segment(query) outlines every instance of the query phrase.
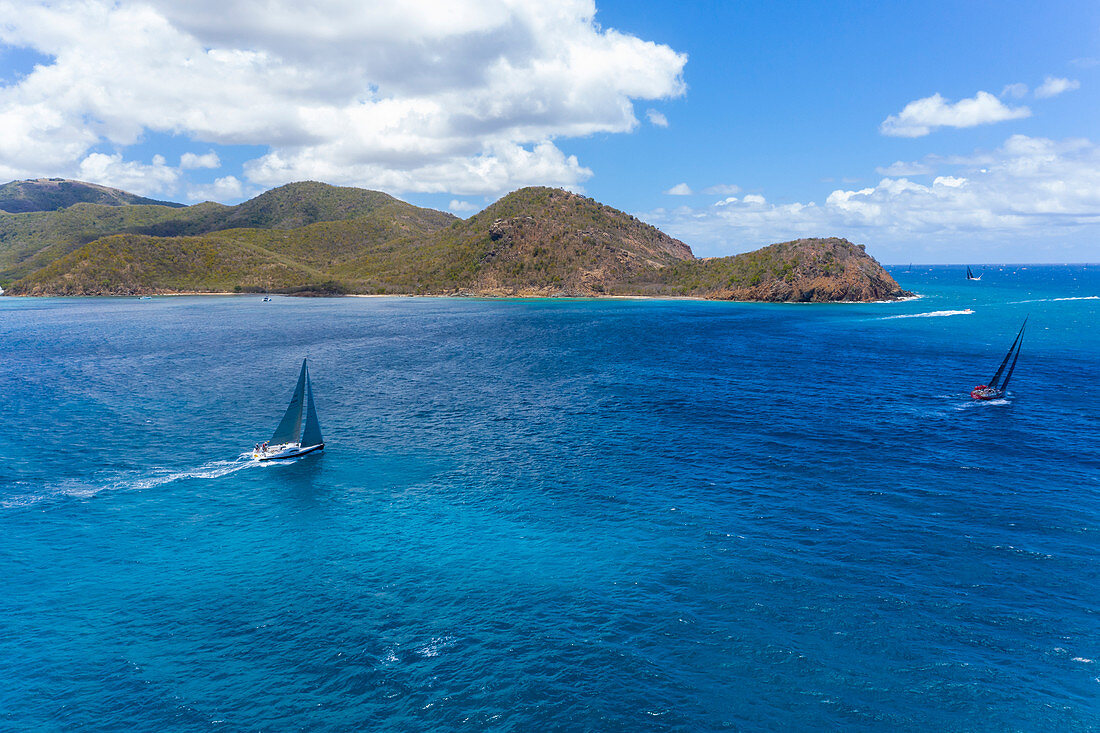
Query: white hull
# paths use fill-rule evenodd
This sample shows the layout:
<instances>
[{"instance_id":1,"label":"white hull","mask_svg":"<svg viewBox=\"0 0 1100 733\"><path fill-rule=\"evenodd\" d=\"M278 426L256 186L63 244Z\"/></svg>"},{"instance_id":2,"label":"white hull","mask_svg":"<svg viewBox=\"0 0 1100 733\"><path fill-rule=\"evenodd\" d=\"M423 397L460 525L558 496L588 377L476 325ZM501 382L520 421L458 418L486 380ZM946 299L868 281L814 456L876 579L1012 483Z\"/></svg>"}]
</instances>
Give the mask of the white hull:
<instances>
[{"instance_id":1,"label":"white hull","mask_svg":"<svg viewBox=\"0 0 1100 733\"><path fill-rule=\"evenodd\" d=\"M263 461L289 459L293 458L324 449L324 443L320 444L311 446L302 446L298 444L288 444L273 446L269 446L266 450L254 451L252 457L254 460Z\"/></svg>"}]
</instances>

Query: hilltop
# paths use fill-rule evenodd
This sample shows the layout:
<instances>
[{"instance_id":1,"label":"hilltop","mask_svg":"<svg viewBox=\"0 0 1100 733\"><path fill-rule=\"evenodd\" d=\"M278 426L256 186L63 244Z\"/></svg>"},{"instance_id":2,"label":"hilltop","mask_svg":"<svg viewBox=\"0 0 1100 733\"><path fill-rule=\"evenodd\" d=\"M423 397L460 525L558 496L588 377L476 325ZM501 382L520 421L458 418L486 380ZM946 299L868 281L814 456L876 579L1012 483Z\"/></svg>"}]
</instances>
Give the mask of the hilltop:
<instances>
[{"instance_id":1,"label":"hilltop","mask_svg":"<svg viewBox=\"0 0 1100 733\"><path fill-rule=\"evenodd\" d=\"M878 300L908 295L861 247L837 238L795 240L734 257L695 259L688 245L620 210L560 189L529 187L510 193L468 220L411 205L380 192L307 182L284 185L234 207L209 202L183 208L136 204L113 206L81 203L59 211L0 216L0 284L12 294L57 295L115 295L148 293L241 291L516 296L560 296L641 295L744 300L795 301Z\"/></svg>"},{"instance_id":2,"label":"hilltop","mask_svg":"<svg viewBox=\"0 0 1100 733\"><path fill-rule=\"evenodd\" d=\"M181 208L182 204L155 200L101 185L59 178L40 178L10 182L0 186L0 212L13 213L22 213L40 211L52 211L68 207L78 203L88 203L113 206L150 204Z\"/></svg>"},{"instance_id":3,"label":"hilltop","mask_svg":"<svg viewBox=\"0 0 1100 733\"><path fill-rule=\"evenodd\" d=\"M366 216L388 206L406 207L410 205L382 192L349 187L339 187L312 181L282 185L233 207L209 202L188 208L172 216L135 229L134 233L147 234L155 236L190 236L234 228L277 229L294 229L323 221L339 221ZM450 221L456 217L444 214Z\"/></svg>"},{"instance_id":4,"label":"hilltop","mask_svg":"<svg viewBox=\"0 0 1100 733\"><path fill-rule=\"evenodd\" d=\"M597 295L611 292L607 289L638 275L693 257L688 246L628 214L579 195L559 189L532 187L514 191L466 221L457 221L429 237L407 238L394 242L394 246L367 252L335 273L342 279L360 283L368 292L454 294L508 296Z\"/></svg>"}]
</instances>

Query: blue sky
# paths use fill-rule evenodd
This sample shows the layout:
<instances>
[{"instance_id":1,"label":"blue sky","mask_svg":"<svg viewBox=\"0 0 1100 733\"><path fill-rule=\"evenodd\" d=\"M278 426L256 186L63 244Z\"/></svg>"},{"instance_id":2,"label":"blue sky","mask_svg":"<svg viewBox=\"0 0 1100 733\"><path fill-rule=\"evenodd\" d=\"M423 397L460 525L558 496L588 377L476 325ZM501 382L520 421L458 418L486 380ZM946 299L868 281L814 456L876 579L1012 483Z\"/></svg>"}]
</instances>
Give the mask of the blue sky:
<instances>
[{"instance_id":1,"label":"blue sky","mask_svg":"<svg viewBox=\"0 0 1100 733\"><path fill-rule=\"evenodd\" d=\"M322 0L309 4L244 0L36 2L0 0L0 178L62 175L188 203L209 198L232 204L280 183L308 178L385 190L406 200L467 216L517 186L539 184L569 187L639 216L689 243L700 256L731 254L797 236L846 235L886 262L1100 261L1100 5L1094 2L1028 3L713 2L679 3L566 0L551 6L531 0L423 1L374 5L348 0Z\"/></svg>"}]
</instances>

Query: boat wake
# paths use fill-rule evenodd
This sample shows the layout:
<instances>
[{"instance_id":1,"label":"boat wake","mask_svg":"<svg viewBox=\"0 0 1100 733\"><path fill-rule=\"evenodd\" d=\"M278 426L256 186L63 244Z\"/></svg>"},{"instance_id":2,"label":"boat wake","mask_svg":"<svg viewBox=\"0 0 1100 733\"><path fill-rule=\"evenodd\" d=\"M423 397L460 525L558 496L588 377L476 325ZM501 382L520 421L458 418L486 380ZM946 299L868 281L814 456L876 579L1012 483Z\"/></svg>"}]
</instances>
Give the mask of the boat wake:
<instances>
[{"instance_id":1,"label":"boat wake","mask_svg":"<svg viewBox=\"0 0 1100 733\"><path fill-rule=\"evenodd\" d=\"M1028 300L1014 301L1007 303L1010 304L1020 304L1046 302L1080 301L1087 300L1100 300L1100 296L1096 295L1091 296L1079 296L1071 297L1049 298Z\"/></svg>"},{"instance_id":2,"label":"boat wake","mask_svg":"<svg viewBox=\"0 0 1100 733\"><path fill-rule=\"evenodd\" d=\"M266 467L270 465L252 461L250 453L245 453L233 460L211 461L191 469L182 470L157 467L149 471L132 471L106 477L102 480L85 481L70 479L38 487L21 482L16 482L13 493L0 499L0 509L10 509L37 505L50 500L91 498L106 492L137 490L144 490L185 479L216 479L247 468Z\"/></svg>"},{"instance_id":3,"label":"boat wake","mask_svg":"<svg viewBox=\"0 0 1100 733\"><path fill-rule=\"evenodd\" d=\"M945 317L959 315L970 315L975 312L970 308L962 310L944 310L913 314L907 314L888 316L883 317L881 320L913 318Z\"/></svg>"},{"instance_id":4,"label":"boat wake","mask_svg":"<svg viewBox=\"0 0 1100 733\"><path fill-rule=\"evenodd\" d=\"M180 480L189 479L215 479L257 465L250 458L250 454L246 452L233 461L213 461L193 469L182 471L160 468L154 469L152 475L137 478L120 480L108 488L112 490L125 489L147 489Z\"/></svg>"},{"instance_id":5,"label":"boat wake","mask_svg":"<svg viewBox=\"0 0 1100 733\"><path fill-rule=\"evenodd\" d=\"M966 410L976 408L982 408L990 406L1002 406L1011 404L1010 399L1002 398L987 400L971 400L961 403L956 406L956 410Z\"/></svg>"}]
</instances>

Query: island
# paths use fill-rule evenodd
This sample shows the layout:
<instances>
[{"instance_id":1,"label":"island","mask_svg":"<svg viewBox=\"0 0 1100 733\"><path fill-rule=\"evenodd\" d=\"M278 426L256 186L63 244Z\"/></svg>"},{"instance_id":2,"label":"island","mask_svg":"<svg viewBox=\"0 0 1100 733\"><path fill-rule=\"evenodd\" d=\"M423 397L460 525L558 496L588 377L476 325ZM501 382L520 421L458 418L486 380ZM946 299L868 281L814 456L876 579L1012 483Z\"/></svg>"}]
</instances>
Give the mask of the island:
<instances>
[{"instance_id":1,"label":"island","mask_svg":"<svg viewBox=\"0 0 1100 733\"><path fill-rule=\"evenodd\" d=\"M36 179L0 185L0 285L7 295L76 296L246 292L309 295L375 294L523 297L647 296L778 302L879 301L911 296L862 247L841 238L810 238L768 245L752 252L719 258L696 258L688 245L624 212L581 195L555 188L529 187L512 192L465 221L442 211L414 206L381 192L314 182L288 183L235 206L207 202L189 206L155 201L105 187L59 179Z\"/></svg>"}]
</instances>

